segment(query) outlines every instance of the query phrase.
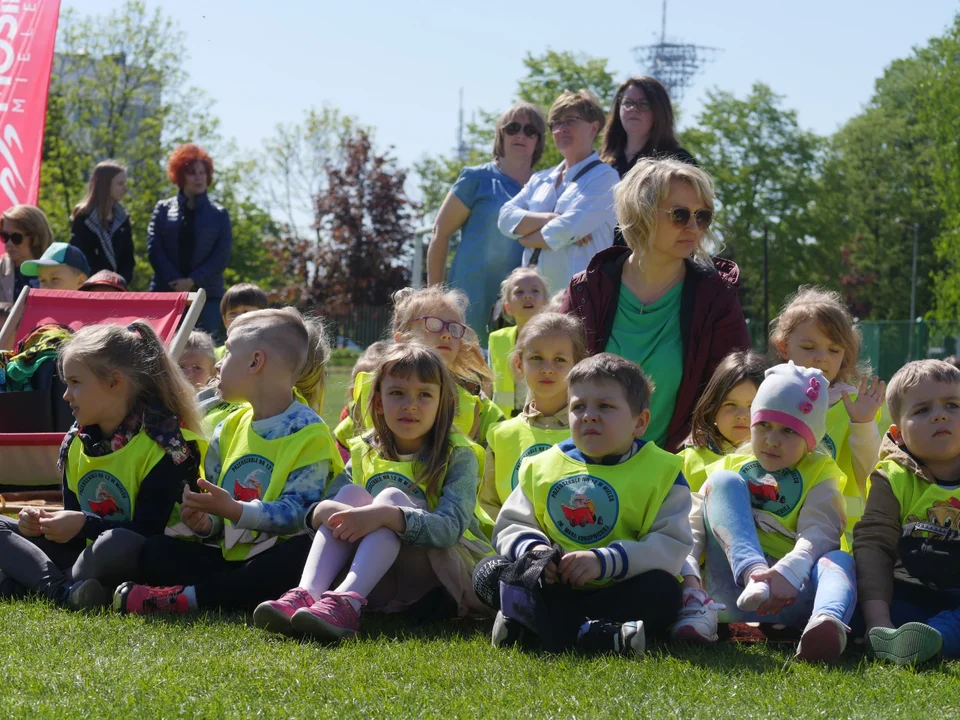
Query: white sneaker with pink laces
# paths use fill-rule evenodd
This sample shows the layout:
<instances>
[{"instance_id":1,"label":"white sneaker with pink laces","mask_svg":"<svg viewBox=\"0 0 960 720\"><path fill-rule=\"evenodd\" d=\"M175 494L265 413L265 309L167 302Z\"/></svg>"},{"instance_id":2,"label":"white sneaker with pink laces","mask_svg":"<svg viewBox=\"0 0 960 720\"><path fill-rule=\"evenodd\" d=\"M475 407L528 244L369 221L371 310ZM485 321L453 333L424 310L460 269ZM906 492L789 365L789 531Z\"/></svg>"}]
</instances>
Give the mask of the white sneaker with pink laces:
<instances>
[{"instance_id":1,"label":"white sneaker with pink laces","mask_svg":"<svg viewBox=\"0 0 960 720\"><path fill-rule=\"evenodd\" d=\"M717 602L707 596L706 591L689 588L683 591L683 606L679 614L678 619L671 629L671 636L674 641L699 644L718 642L718 620L717 611L726 609L725 605Z\"/></svg>"},{"instance_id":2,"label":"white sneaker with pink laces","mask_svg":"<svg viewBox=\"0 0 960 720\"><path fill-rule=\"evenodd\" d=\"M297 610L290 621L294 631L306 634L320 639L337 640L355 636L359 630L360 611L351 603L351 599L361 607L367 604L367 599L355 592L343 592L327 591L310 607Z\"/></svg>"}]
</instances>

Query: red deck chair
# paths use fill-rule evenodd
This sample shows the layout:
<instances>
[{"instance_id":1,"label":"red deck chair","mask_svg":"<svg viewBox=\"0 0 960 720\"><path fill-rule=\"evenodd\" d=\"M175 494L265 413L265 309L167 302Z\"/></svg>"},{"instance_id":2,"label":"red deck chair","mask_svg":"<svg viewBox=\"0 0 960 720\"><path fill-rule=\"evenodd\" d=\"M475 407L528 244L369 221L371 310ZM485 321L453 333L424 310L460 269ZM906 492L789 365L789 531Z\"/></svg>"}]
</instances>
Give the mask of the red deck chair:
<instances>
[{"instance_id":1,"label":"red deck chair","mask_svg":"<svg viewBox=\"0 0 960 720\"><path fill-rule=\"evenodd\" d=\"M178 358L195 326L206 299L203 288L193 293L112 293L80 292L24 288L13 307L0 333L0 349L10 349L38 325L54 322L78 329L84 325L110 323L126 325L137 319L146 319L154 328L173 358ZM0 485L60 485L61 479L55 464L64 433L0 433Z\"/></svg>"}]
</instances>

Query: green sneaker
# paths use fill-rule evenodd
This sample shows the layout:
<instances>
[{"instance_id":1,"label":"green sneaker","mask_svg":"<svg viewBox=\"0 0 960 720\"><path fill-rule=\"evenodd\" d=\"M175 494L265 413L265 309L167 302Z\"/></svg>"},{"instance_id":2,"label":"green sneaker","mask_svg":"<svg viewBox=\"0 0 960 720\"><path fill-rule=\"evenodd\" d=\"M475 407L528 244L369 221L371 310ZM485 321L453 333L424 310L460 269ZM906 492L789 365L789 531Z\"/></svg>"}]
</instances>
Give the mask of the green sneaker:
<instances>
[{"instance_id":1,"label":"green sneaker","mask_svg":"<svg viewBox=\"0 0 960 720\"><path fill-rule=\"evenodd\" d=\"M896 629L882 628L874 628L869 631L866 642L869 655L876 659L885 660L901 665L917 665L933 659L940 655L943 643L941 634L935 629L925 624L914 622L909 622Z\"/></svg>"}]
</instances>

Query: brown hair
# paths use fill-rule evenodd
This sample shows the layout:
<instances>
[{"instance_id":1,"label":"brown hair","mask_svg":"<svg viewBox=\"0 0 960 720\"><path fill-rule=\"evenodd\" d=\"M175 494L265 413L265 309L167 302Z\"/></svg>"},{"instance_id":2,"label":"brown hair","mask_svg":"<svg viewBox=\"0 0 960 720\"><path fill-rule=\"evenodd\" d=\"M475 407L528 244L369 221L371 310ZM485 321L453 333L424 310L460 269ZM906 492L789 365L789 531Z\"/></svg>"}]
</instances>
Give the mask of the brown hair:
<instances>
[{"instance_id":1,"label":"brown hair","mask_svg":"<svg viewBox=\"0 0 960 720\"><path fill-rule=\"evenodd\" d=\"M546 280L539 272L536 268L524 266L513 269L510 274L502 281L500 288L500 297L503 303L510 302L510 296L514 286L523 278L534 276L540 283L544 296L544 305L549 301L549 290ZM512 320L513 318L504 308L501 312L502 317Z\"/></svg>"},{"instance_id":2,"label":"brown hair","mask_svg":"<svg viewBox=\"0 0 960 720\"><path fill-rule=\"evenodd\" d=\"M285 307L281 309L268 309L252 311L241 316L232 324L228 332L228 340L234 341L248 339L277 356L290 372L291 380L289 387L293 387L304 370L309 353L310 333L301 313L293 307Z\"/></svg>"},{"instance_id":3,"label":"brown hair","mask_svg":"<svg viewBox=\"0 0 960 720\"><path fill-rule=\"evenodd\" d=\"M650 398L654 390L653 383L637 364L611 353L600 353L580 361L568 374L568 388L572 388L575 383L605 381L616 383L621 389L632 414L638 416L649 408Z\"/></svg>"},{"instance_id":4,"label":"brown hair","mask_svg":"<svg viewBox=\"0 0 960 720\"><path fill-rule=\"evenodd\" d=\"M554 102L549 110L548 119L549 123L559 120L564 115L571 112L579 114L583 119L589 123L597 122L602 130L605 120L605 114L599 101L594 93L586 89L581 89L575 92L571 91L564 91Z\"/></svg>"},{"instance_id":5,"label":"brown hair","mask_svg":"<svg viewBox=\"0 0 960 720\"><path fill-rule=\"evenodd\" d=\"M242 306L249 306L265 310L270 304L264 291L256 285L251 283L239 283L232 286L225 291L220 303L220 313L223 317L234 308Z\"/></svg>"},{"instance_id":6,"label":"brown hair","mask_svg":"<svg viewBox=\"0 0 960 720\"><path fill-rule=\"evenodd\" d=\"M835 382L855 383L862 377L871 375L870 364L861 364L859 358L862 340L860 331L839 293L814 286L801 286L797 293L787 298L778 316L771 321L769 340L770 344L783 360L787 360L780 350L780 346L786 344L790 335L802 324L811 321L832 341L844 349L844 357Z\"/></svg>"},{"instance_id":7,"label":"brown hair","mask_svg":"<svg viewBox=\"0 0 960 720\"><path fill-rule=\"evenodd\" d=\"M387 425L384 416L374 411L375 398L380 395L382 382L388 375L405 379L415 376L420 382L439 385L439 403L436 418L425 438L415 466L415 482L422 483L425 488L427 496L435 498L438 494L446 473L450 449L449 435L457 431L454 423L458 402L458 394L455 379L439 356L430 349L414 344L399 344L392 347L385 353L373 379L373 389L367 410L373 422L373 431L371 441L371 451L376 451L385 459L393 461L400 460L393 433Z\"/></svg>"},{"instance_id":8,"label":"brown hair","mask_svg":"<svg viewBox=\"0 0 960 720\"><path fill-rule=\"evenodd\" d=\"M934 359L926 359L909 362L894 374L887 386L887 399L891 417L894 423L900 425L904 409L903 404L906 392L928 379L943 383L948 383L960 386L960 369L945 361Z\"/></svg>"},{"instance_id":9,"label":"brown hair","mask_svg":"<svg viewBox=\"0 0 960 720\"><path fill-rule=\"evenodd\" d=\"M583 324L577 316L556 312L546 312L542 311L529 321L518 333L516 343L511 353L512 358L522 360L523 352L528 348L529 344L537 338L549 335L564 335L570 337L573 348L573 363L578 363L588 356Z\"/></svg>"},{"instance_id":10,"label":"brown hair","mask_svg":"<svg viewBox=\"0 0 960 720\"><path fill-rule=\"evenodd\" d=\"M200 353L206 358L210 360L211 364L215 365L217 363L214 343L212 337L209 333L198 330L193 330L188 337L184 347L184 352L191 351L195 351Z\"/></svg>"},{"instance_id":11,"label":"brown hair","mask_svg":"<svg viewBox=\"0 0 960 720\"><path fill-rule=\"evenodd\" d=\"M127 327L113 324L95 325L82 328L60 348L57 363L59 377L64 380L64 363L68 357L81 363L99 378L106 379L114 372L120 372L131 388L133 403L131 410L142 411L158 403L178 418L181 426L202 435L202 423L193 388L165 350L163 345L150 324L144 320L136 320Z\"/></svg>"},{"instance_id":12,"label":"brown hair","mask_svg":"<svg viewBox=\"0 0 960 720\"><path fill-rule=\"evenodd\" d=\"M81 202L74 207L71 219L75 219L79 216L89 216L96 207L102 222L104 222L114 202L110 195L110 187L115 177L127 170L125 166L113 160L106 160L96 165L89 181L87 194Z\"/></svg>"},{"instance_id":13,"label":"brown hair","mask_svg":"<svg viewBox=\"0 0 960 720\"><path fill-rule=\"evenodd\" d=\"M9 221L18 225L24 235L29 237L29 245L34 259L39 259L45 251L53 242L53 234L46 216L40 208L30 205L19 204L10 207L0 215L0 229L4 221Z\"/></svg>"},{"instance_id":14,"label":"brown hair","mask_svg":"<svg viewBox=\"0 0 960 720\"><path fill-rule=\"evenodd\" d=\"M691 420L691 443L696 448L710 447L721 448L730 441L721 435L715 424L716 417L727 395L738 385L744 382L751 382L758 388L763 381L769 364L763 356L752 350L731 352L721 360L695 406Z\"/></svg>"},{"instance_id":15,"label":"brown hair","mask_svg":"<svg viewBox=\"0 0 960 720\"><path fill-rule=\"evenodd\" d=\"M308 337L307 352L303 368L298 376L295 386L311 408L319 414L322 412L325 387L325 364L328 360L331 352L327 334L321 318L309 316L303 318Z\"/></svg>"},{"instance_id":16,"label":"brown hair","mask_svg":"<svg viewBox=\"0 0 960 720\"><path fill-rule=\"evenodd\" d=\"M642 91L653 114L653 121L650 134L645 145L640 151L641 155L650 155L660 152L676 150L679 146L675 135L674 114L671 101L665 87L657 79L647 76L631 77L623 83L616 92L603 134L604 137L600 154L601 159L608 164L614 164L620 154L625 152L627 141L627 135L620 118L620 110L625 93L631 87L637 87Z\"/></svg>"},{"instance_id":17,"label":"brown hair","mask_svg":"<svg viewBox=\"0 0 960 720\"><path fill-rule=\"evenodd\" d=\"M538 130L539 134L530 165L535 166L542 156L545 144L546 128L546 123L540 108L531 103L519 102L503 113L497 121L495 128L495 136L493 148L493 157L498 160L505 156L504 145L505 145L503 127L523 116Z\"/></svg>"}]
</instances>

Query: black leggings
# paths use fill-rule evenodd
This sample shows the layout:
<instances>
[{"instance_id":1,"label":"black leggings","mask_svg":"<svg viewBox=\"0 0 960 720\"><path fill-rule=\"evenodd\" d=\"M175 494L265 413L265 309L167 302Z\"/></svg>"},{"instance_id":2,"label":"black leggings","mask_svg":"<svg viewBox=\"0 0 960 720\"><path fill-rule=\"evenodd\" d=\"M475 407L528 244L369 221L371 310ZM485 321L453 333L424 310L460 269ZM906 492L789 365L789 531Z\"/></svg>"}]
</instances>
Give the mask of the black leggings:
<instances>
[{"instance_id":1,"label":"black leggings","mask_svg":"<svg viewBox=\"0 0 960 720\"><path fill-rule=\"evenodd\" d=\"M298 585L311 545L311 539L305 535L298 535L256 555L246 561L229 561L223 558L221 548L164 536L156 536L147 541L140 555L140 576L146 585L194 585L198 607L234 610L251 610L263 601L276 599L286 591Z\"/></svg>"}]
</instances>

